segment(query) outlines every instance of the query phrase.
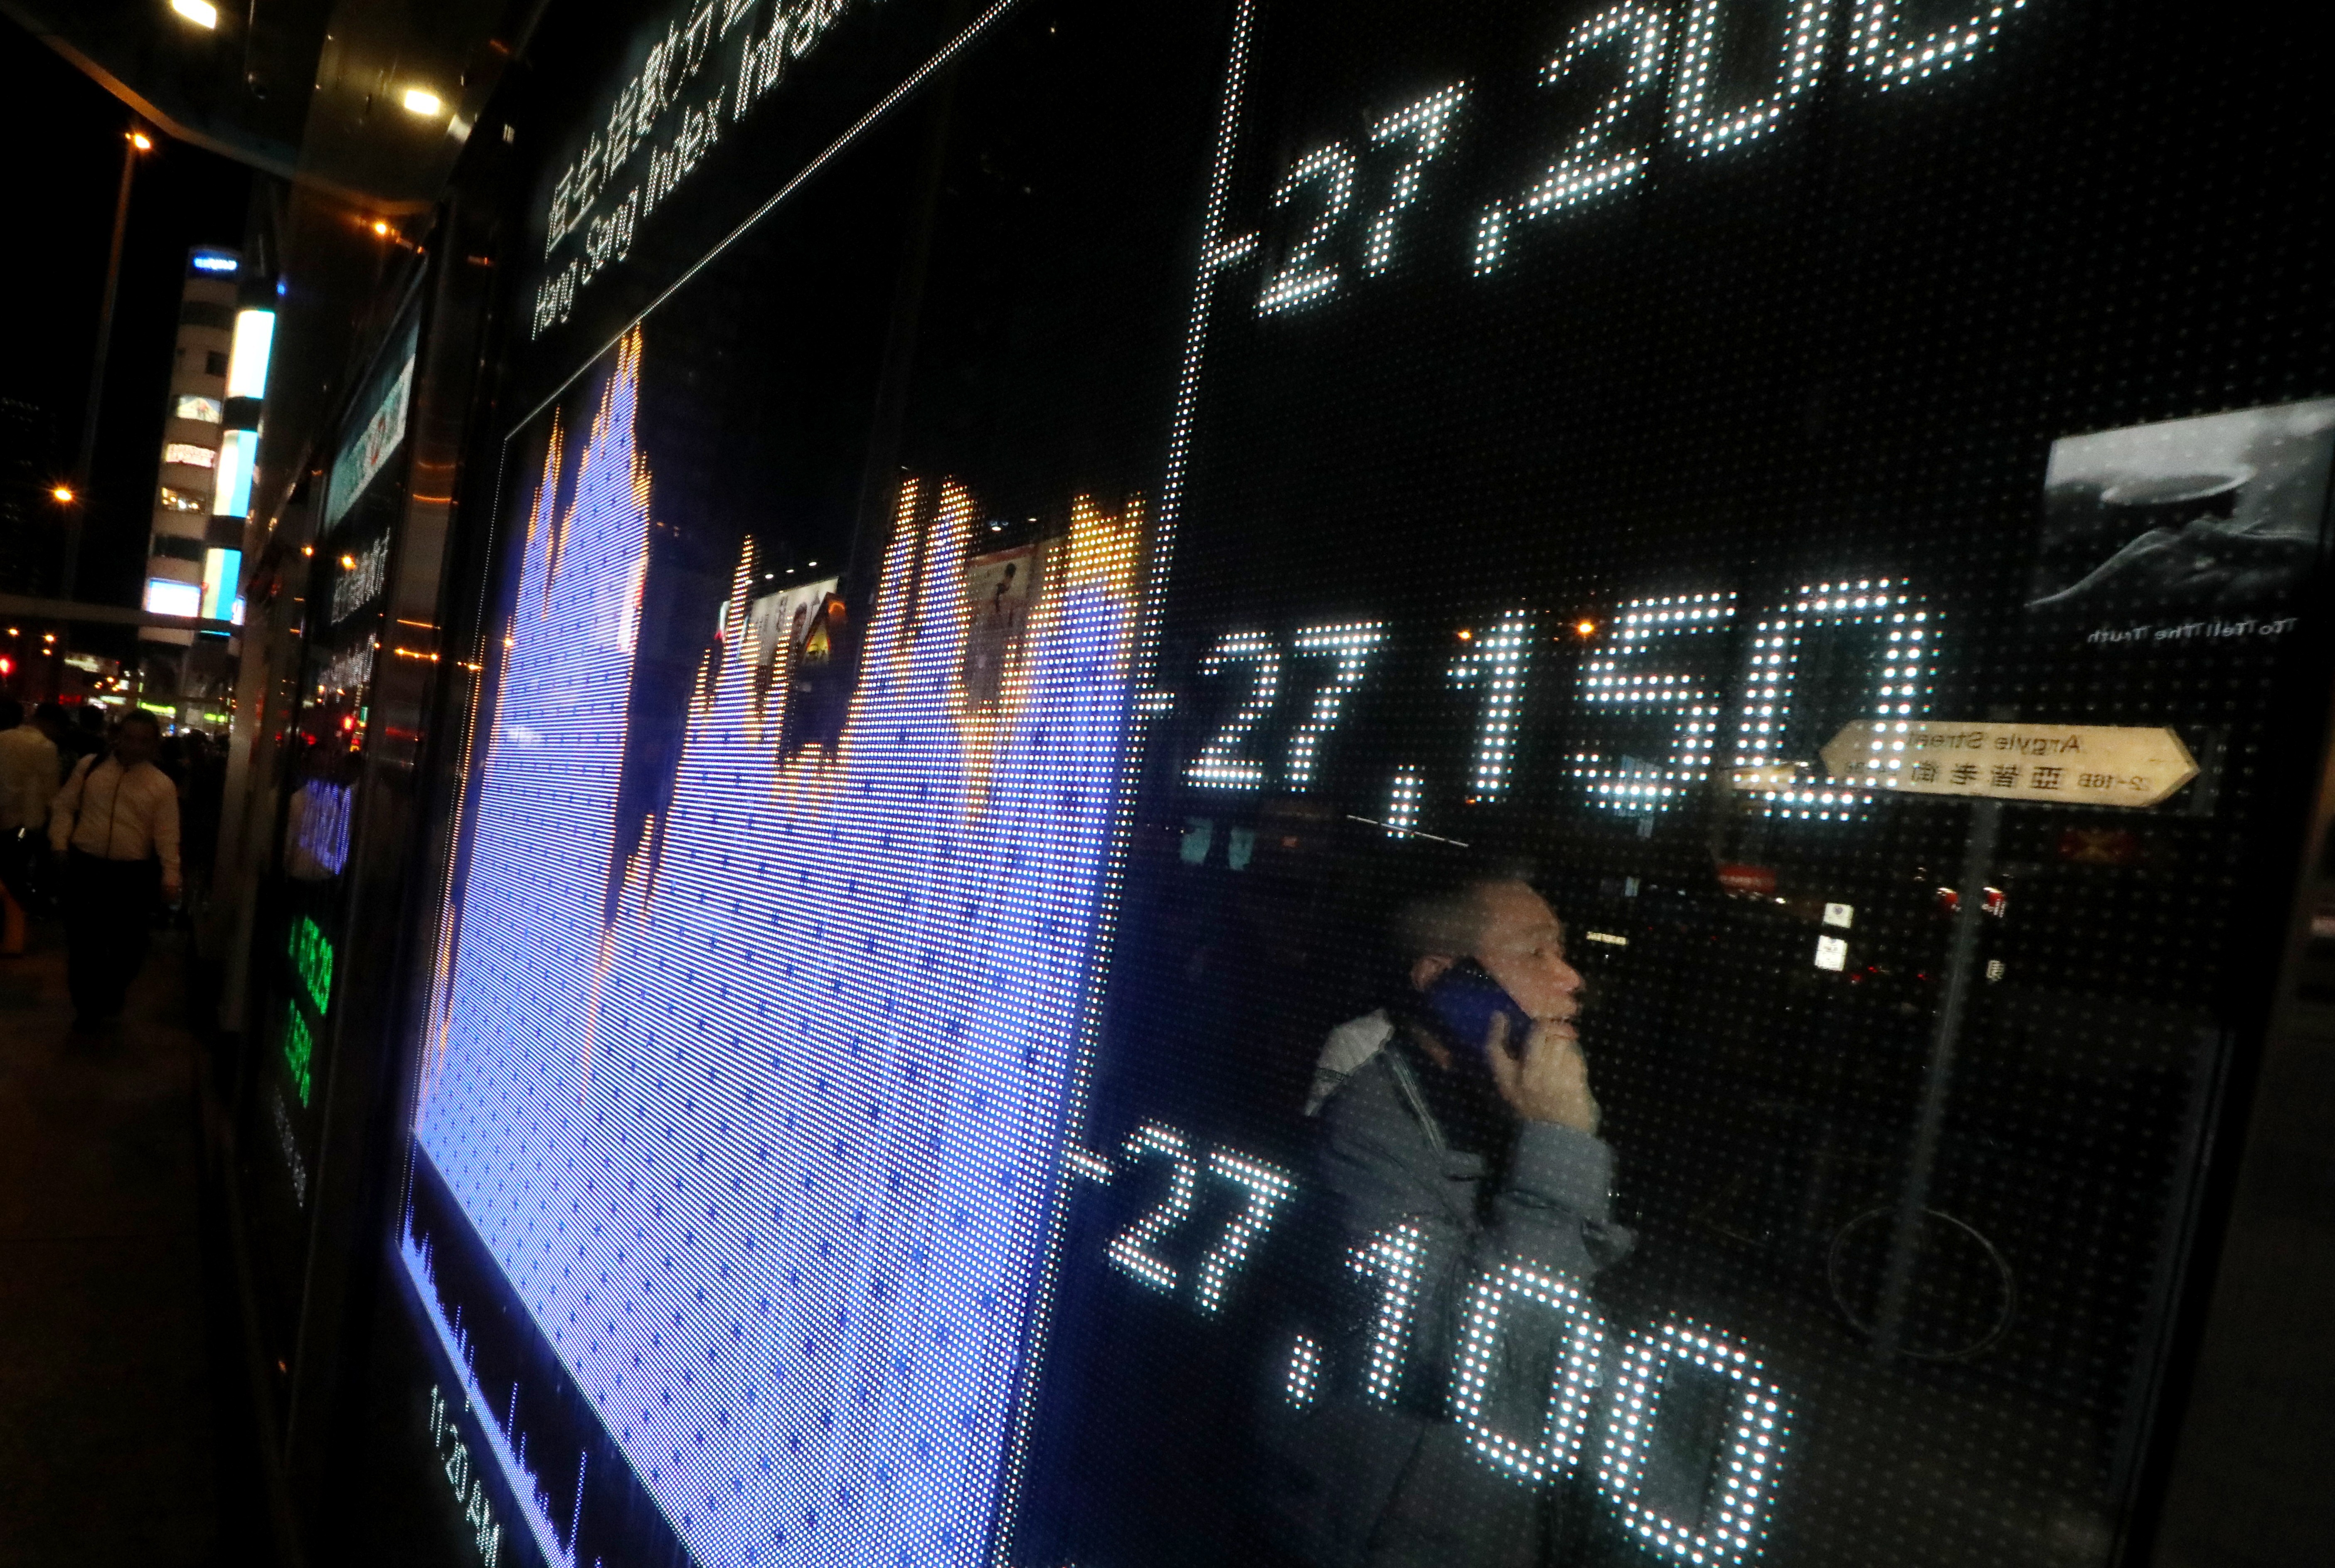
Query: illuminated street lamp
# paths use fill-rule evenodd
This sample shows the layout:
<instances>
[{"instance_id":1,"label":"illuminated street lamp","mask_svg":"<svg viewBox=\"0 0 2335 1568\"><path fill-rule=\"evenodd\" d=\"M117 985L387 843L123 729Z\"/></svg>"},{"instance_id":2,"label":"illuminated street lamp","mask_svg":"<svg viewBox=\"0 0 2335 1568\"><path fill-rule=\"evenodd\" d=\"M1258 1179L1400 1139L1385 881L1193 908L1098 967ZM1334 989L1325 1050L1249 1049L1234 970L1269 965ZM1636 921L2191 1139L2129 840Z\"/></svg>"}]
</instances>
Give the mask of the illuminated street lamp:
<instances>
[{"instance_id":1,"label":"illuminated street lamp","mask_svg":"<svg viewBox=\"0 0 2335 1568\"><path fill-rule=\"evenodd\" d=\"M51 493L53 500L61 505L70 506L76 500L76 493L70 485L59 484L53 488Z\"/></svg>"},{"instance_id":2,"label":"illuminated street lamp","mask_svg":"<svg viewBox=\"0 0 2335 1568\"><path fill-rule=\"evenodd\" d=\"M117 195L117 202L82 435L73 475L86 484L92 467L111 327L117 295L133 179L140 154L152 150L155 142L141 128L133 125L125 134L124 158ZM77 508L67 516L59 596L71 601L75 589L81 538L81 513ZM217 13L207 4L201 9L210 13L214 25ZM71 504L66 497L60 495L60 504ZM184 4L197 4L199 0L184 0Z\"/></svg>"}]
</instances>

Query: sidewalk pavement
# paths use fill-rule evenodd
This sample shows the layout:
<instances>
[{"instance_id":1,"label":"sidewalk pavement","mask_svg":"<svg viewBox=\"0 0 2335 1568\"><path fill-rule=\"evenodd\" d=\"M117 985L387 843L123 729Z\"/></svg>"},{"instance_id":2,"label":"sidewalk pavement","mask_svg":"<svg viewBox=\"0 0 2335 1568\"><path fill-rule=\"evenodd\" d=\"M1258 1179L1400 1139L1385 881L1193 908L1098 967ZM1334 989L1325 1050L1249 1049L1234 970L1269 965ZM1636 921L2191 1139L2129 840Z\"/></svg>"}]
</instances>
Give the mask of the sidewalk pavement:
<instances>
[{"instance_id":1,"label":"sidewalk pavement","mask_svg":"<svg viewBox=\"0 0 2335 1568\"><path fill-rule=\"evenodd\" d=\"M224 1560L215 1497L221 1454L200 1226L197 1039L183 1026L184 936L160 932L117 1032L95 1037L72 1035L60 929L36 924L30 953L0 960L0 1565L208 1564Z\"/></svg>"}]
</instances>

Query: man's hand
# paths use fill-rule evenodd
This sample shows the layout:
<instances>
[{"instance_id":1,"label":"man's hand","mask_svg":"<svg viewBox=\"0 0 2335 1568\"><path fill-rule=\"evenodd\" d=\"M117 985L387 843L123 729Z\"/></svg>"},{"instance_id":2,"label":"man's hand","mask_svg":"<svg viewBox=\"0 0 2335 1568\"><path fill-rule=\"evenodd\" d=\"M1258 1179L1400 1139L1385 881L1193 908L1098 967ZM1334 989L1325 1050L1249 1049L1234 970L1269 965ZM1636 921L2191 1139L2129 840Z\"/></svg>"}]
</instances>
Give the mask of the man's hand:
<instances>
[{"instance_id":1,"label":"man's hand","mask_svg":"<svg viewBox=\"0 0 2335 1568\"><path fill-rule=\"evenodd\" d=\"M1594 1137L1601 1114L1588 1085L1585 1061L1568 1024L1535 1021L1518 1052L1507 1048L1507 1018L1495 1017L1486 1053L1499 1093L1519 1115L1529 1120L1559 1124Z\"/></svg>"}]
</instances>

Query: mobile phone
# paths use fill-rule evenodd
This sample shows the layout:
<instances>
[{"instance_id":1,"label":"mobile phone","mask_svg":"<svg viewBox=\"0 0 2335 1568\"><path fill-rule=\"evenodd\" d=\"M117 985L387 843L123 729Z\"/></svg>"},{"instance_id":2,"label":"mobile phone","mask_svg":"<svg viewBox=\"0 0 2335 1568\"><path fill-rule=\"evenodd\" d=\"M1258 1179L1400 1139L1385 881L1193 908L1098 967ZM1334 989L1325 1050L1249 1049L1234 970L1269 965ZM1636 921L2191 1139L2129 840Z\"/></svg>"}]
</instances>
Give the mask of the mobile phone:
<instances>
[{"instance_id":1,"label":"mobile phone","mask_svg":"<svg viewBox=\"0 0 2335 1568\"><path fill-rule=\"evenodd\" d=\"M1474 960L1462 960L1445 972L1422 995L1426 1008L1449 1043L1477 1060L1482 1060L1493 1017L1504 1015L1507 1018L1507 1048L1513 1054L1521 1049L1533 1021L1497 982Z\"/></svg>"}]
</instances>

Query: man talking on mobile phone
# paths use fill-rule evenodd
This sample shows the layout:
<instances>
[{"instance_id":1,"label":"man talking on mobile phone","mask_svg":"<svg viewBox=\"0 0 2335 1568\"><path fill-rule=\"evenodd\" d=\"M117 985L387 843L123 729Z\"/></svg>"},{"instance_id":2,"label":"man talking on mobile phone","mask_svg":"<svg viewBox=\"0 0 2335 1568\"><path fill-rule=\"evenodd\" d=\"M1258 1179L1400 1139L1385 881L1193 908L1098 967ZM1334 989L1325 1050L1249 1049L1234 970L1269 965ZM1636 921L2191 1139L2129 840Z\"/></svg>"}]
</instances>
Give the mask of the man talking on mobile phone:
<instances>
[{"instance_id":1,"label":"man talking on mobile phone","mask_svg":"<svg viewBox=\"0 0 2335 1568\"><path fill-rule=\"evenodd\" d=\"M1282 1400L1267 1435L1266 1512L1285 1550L1311 1568L1454 1568L1544 1563L1550 1546L1540 1489L1489 1457L1453 1415L1453 1384L1477 1282L1511 1267L1573 1289L1628 1251L1633 1236L1611 1219L1612 1150L1598 1138L1599 1113L1575 1028L1584 982L1565 959L1563 926L1549 905L1519 874L1462 874L1400 910L1394 924L1396 976L1386 1005L1331 1031L1305 1110L1316 1123L1316 1177L1328 1204L1324 1218L1366 1302L1349 1293L1341 1323L1322 1325L1328 1341L1315 1390ZM1529 1446L1541 1441L1568 1321L1562 1312L1512 1301L1498 1316L1489 1372L1474 1393L1477 1423Z\"/></svg>"}]
</instances>

